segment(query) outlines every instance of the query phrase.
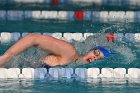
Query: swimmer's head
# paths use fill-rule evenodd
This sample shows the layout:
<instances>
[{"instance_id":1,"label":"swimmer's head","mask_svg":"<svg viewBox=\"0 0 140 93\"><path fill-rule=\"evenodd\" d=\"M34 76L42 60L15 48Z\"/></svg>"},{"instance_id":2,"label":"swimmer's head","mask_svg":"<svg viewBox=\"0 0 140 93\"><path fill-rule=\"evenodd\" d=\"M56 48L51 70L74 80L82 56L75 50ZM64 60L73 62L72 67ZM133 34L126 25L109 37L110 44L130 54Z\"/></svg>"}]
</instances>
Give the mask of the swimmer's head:
<instances>
[{"instance_id":1,"label":"swimmer's head","mask_svg":"<svg viewBox=\"0 0 140 93\"><path fill-rule=\"evenodd\" d=\"M83 61L88 62L90 62L104 58L105 58L109 57L111 53L110 54L110 50L109 52L105 47L98 46L98 47L91 48L89 52L83 57Z\"/></svg>"},{"instance_id":2,"label":"swimmer's head","mask_svg":"<svg viewBox=\"0 0 140 93\"><path fill-rule=\"evenodd\" d=\"M96 47L95 47L91 49L90 50L90 51L94 51L99 50L103 53L104 57L106 58L110 56L111 52L104 47L98 46ZM98 51L97 54L98 56Z\"/></svg>"}]
</instances>

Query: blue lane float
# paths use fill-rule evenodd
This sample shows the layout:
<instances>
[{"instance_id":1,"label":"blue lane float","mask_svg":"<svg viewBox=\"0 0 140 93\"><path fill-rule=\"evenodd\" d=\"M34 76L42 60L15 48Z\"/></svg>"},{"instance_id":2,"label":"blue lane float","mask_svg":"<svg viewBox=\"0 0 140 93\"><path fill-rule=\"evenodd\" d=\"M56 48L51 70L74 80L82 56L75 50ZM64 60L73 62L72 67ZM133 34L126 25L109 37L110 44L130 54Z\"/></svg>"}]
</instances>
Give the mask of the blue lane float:
<instances>
[{"instance_id":1,"label":"blue lane float","mask_svg":"<svg viewBox=\"0 0 140 93\"><path fill-rule=\"evenodd\" d=\"M44 79L46 77L47 71L45 68L36 68L34 74L34 78Z\"/></svg>"}]
</instances>

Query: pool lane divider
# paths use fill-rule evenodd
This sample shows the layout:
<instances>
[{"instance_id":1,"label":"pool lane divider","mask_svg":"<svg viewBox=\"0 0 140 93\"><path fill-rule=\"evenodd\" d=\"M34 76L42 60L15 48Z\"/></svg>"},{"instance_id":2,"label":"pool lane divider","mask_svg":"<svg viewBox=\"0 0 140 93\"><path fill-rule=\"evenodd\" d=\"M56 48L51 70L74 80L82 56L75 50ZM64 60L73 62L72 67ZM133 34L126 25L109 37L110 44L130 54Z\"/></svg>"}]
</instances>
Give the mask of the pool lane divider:
<instances>
[{"instance_id":1,"label":"pool lane divider","mask_svg":"<svg viewBox=\"0 0 140 93\"><path fill-rule=\"evenodd\" d=\"M116 33L111 32L109 33L102 33L102 35L104 35L106 41L110 42L121 41L129 42L134 43L140 42L140 33ZM53 37L64 40L70 42L74 41L72 40L76 41L80 41L80 42L85 40L87 37L95 35L100 35L100 33L67 33L69 32L63 33L47 33L49 32L44 33L46 32L42 33L36 32L36 34L40 34L53 36ZM27 33L25 32L26 33L12 32L13 33L7 32L1 32L0 35L0 40L1 44L7 43L11 43L12 41L12 43L17 41L21 38L28 34L32 34L28 32Z\"/></svg>"},{"instance_id":2,"label":"pool lane divider","mask_svg":"<svg viewBox=\"0 0 140 93\"><path fill-rule=\"evenodd\" d=\"M84 12L82 11L75 11L75 19L79 21L82 21L84 18Z\"/></svg>"},{"instance_id":3,"label":"pool lane divider","mask_svg":"<svg viewBox=\"0 0 140 93\"><path fill-rule=\"evenodd\" d=\"M51 6L55 5L59 5L64 4L64 5L69 4L76 4L76 5L78 4L80 6L86 5L87 6L95 5L104 6L113 6L126 7L130 7L134 8L135 6L135 8L140 6L140 0L12 0L12 1L10 0L6 1L8 0L4 0L0 2L0 4L4 4L17 3L23 3L28 4L32 3L39 4L50 4L50 6L53 5Z\"/></svg>"},{"instance_id":4,"label":"pool lane divider","mask_svg":"<svg viewBox=\"0 0 140 93\"><path fill-rule=\"evenodd\" d=\"M55 20L70 21L85 21L100 22L104 22L108 23L113 22L140 22L140 11L81 11L83 10L75 11L49 11L41 10L43 11L36 10L32 11L28 10L23 11L17 10L0 10L0 21L2 21L7 20L12 21L16 20L14 21L20 20L18 21L31 19L42 20L53 20L51 19Z\"/></svg>"},{"instance_id":5,"label":"pool lane divider","mask_svg":"<svg viewBox=\"0 0 140 93\"><path fill-rule=\"evenodd\" d=\"M48 70L45 68L21 68L23 69L17 68L0 68L0 78L3 79L17 78L18 79L60 79L65 78L69 79L71 78L88 79L98 79L96 78L109 79L139 79L140 77L140 69L138 68L127 68L129 69L121 68L100 68L102 69L96 68L51 68ZM21 69L21 73L20 71Z\"/></svg>"}]
</instances>

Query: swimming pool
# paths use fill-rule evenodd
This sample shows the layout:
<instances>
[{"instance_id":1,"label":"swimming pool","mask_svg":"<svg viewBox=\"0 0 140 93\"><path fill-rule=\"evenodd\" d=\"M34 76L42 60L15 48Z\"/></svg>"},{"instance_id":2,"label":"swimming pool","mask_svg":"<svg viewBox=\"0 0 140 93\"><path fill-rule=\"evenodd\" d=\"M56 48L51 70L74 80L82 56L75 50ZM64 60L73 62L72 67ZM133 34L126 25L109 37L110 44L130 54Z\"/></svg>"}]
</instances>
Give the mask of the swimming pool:
<instances>
[{"instance_id":1,"label":"swimming pool","mask_svg":"<svg viewBox=\"0 0 140 93\"><path fill-rule=\"evenodd\" d=\"M13 59L7 64L4 67L6 68L0 68L0 92L5 93L13 92L22 93L38 93L42 92L55 93L60 93L64 92L73 93L77 92L78 93L101 93L108 92L106 93L119 92L134 92L139 93L140 87L139 89L140 84L139 80L140 76L140 57L140 22L139 1L133 2L133 0L116 0L117 4L112 0L99 0L94 4L95 6L90 5L89 7L86 7L90 4L79 4L77 0L75 5L74 0L68 0L67 7L63 2L61 6L57 5L50 7L51 1L57 3L56 1L64 2L64 0L39 0L39 2L33 0L27 3L26 0L21 4L20 4L22 0L10 0L11 2L10 6L4 7L10 3L3 0L2 6L0 8L0 47L0 54L2 54L13 44L22 37L29 33L33 33L46 34L65 40L72 43L77 49L79 53L83 54L87 51L93 46L101 45L113 50L117 54L115 54L108 59L102 60L86 65L70 67L64 66L62 67L52 68L48 71L42 68L39 68L40 64L38 64L38 58L45 53L42 50L32 47ZM107 36L109 36L111 31L114 33L115 42L107 41ZM16 2L20 2L19 4L13 4ZM43 1L47 1L44 5ZM32 2L37 2L33 5ZM102 3L99 1L104 1ZM74 2L72 5L72 1ZM11 6L16 5L13 7ZM126 1L126 3L123 2ZM47 2L48 6L46 4Z\"/></svg>"},{"instance_id":2,"label":"swimming pool","mask_svg":"<svg viewBox=\"0 0 140 93\"><path fill-rule=\"evenodd\" d=\"M125 92L129 93L134 92L139 93L139 83L135 82L136 83L128 83L128 82L124 80L113 81L113 83L110 79L110 81L102 82L100 80L96 80L89 82L83 81L65 80L53 80L49 81L43 80L6 80L8 81L1 80L1 92L5 92L6 93L10 92L23 93L42 93L40 92L59 93L66 92L71 93L75 92L82 93L101 93L108 92L106 93L116 92L118 93Z\"/></svg>"}]
</instances>

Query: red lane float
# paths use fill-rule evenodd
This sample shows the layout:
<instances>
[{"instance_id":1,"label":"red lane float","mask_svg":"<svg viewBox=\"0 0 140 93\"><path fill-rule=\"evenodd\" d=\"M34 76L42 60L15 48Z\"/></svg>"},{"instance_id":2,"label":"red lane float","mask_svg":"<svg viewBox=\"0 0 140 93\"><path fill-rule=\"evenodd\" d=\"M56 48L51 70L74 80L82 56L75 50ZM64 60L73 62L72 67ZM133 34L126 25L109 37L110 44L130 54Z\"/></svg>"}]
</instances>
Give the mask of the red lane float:
<instances>
[{"instance_id":1,"label":"red lane float","mask_svg":"<svg viewBox=\"0 0 140 93\"><path fill-rule=\"evenodd\" d=\"M59 4L59 0L51 0L53 6L55 6Z\"/></svg>"},{"instance_id":2,"label":"red lane float","mask_svg":"<svg viewBox=\"0 0 140 93\"><path fill-rule=\"evenodd\" d=\"M110 41L114 42L115 38L114 37L114 33L112 32L110 32L108 36L106 38L108 42Z\"/></svg>"},{"instance_id":3,"label":"red lane float","mask_svg":"<svg viewBox=\"0 0 140 93\"><path fill-rule=\"evenodd\" d=\"M75 19L79 21L82 21L84 18L84 12L82 11L75 11Z\"/></svg>"}]
</instances>

